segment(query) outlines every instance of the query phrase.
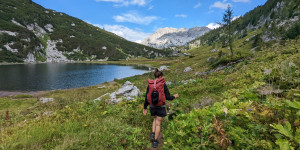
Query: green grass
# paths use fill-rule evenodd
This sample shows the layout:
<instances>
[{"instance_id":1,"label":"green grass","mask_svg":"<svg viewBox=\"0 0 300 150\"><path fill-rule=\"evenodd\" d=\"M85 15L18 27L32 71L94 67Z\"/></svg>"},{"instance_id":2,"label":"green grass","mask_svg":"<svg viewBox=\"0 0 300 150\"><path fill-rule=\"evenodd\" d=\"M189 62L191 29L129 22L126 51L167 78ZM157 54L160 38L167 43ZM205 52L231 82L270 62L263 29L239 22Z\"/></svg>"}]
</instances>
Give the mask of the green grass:
<instances>
[{"instance_id":1,"label":"green grass","mask_svg":"<svg viewBox=\"0 0 300 150\"><path fill-rule=\"evenodd\" d=\"M295 50L300 48L300 44L292 40L283 45L263 46L261 52L249 53L250 48L248 44L244 44L238 49L246 59L239 63L231 65L223 70L196 78L195 73L213 69L212 64L206 60L210 57L217 57L217 53L211 53L212 46L206 46L188 51L195 57L159 58L155 60L144 59L131 59L127 61L110 61L102 63L127 64L142 64L147 66L156 67L163 65L169 66L170 70L164 72L165 79L173 83L168 86L172 94L178 93L180 97L173 101L167 103L167 109L170 114L164 120L162 125L164 140L163 149L248 149L279 149L279 147L288 146L299 148L299 117L296 105L299 101L300 89L299 73L300 63L300 54ZM0 144L2 149L144 149L151 146L149 142L149 134L151 130L151 116L142 116L142 107L145 97L142 95L132 102L123 102L119 104L111 105L103 101L94 103L93 99L114 91L120 88L125 81L131 81L145 94L148 79L153 77L153 72L142 75L116 80L112 83L103 83L107 88L99 88L95 86L76 89L51 91L42 97L53 97L55 101L45 104L38 102L36 98L28 98L24 95L17 98L1 98L1 120ZM259 90L266 86L273 86L284 91L279 94L259 95ZM4 114L7 109L11 112L10 120L4 120ZM193 83L185 84L179 81L193 79ZM273 69L269 75L264 74L264 69ZM183 70L189 66L194 70L185 73ZM52 116L44 115L44 112L53 111ZM285 136L281 130L287 131L290 136ZM241 43L246 39L239 39L236 43ZM291 123L291 128L286 127L287 123ZM221 49L226 53L230 50ZM294 105L288 101L295 101ZM231 56L222 56L227 59ZM250 38L250 34L244 38ZM235 44L236 48L241 44ZM221 144L221 140L227 140ZM222 48L216 46L217 50Z\"/></svg>"}]
</instances>

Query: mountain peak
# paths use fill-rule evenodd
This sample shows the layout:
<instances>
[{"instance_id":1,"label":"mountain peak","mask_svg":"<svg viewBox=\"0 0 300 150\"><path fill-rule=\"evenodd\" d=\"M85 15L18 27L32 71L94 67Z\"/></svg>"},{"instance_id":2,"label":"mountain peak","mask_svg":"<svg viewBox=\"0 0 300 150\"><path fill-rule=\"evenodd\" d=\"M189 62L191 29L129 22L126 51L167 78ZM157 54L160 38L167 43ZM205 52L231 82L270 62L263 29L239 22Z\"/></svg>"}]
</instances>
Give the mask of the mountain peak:
<instances>
[{"instance_id":1,"label":"mountain peak","mask_svg":"<svg viewBox=\"0 0 300 150\"><path fill-rule=\"evenodd\" d=\"M189 42L201 36L210 31L210 29L206 27L200 27L196 26L196 27L188 29L184 28L178 28L180 29L169 27L161 28L159 29L153 34L149 37L142 41L142 44L152 47L160 49L165 48L176 46L181 46L185 45Z\"/></svg>"}]
</instances>

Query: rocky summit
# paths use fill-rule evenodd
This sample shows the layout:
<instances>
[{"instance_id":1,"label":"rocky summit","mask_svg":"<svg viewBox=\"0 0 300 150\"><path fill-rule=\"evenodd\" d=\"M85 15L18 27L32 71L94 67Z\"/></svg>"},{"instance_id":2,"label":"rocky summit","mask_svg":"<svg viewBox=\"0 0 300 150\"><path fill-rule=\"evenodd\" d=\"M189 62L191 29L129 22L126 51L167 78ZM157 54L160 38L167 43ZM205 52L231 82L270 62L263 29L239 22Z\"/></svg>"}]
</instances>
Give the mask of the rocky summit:
<instances>
[{"instance_id":1,"label":"rocky summit","mask_svg":"<svg viewBox=\"0 0 300 150\"><path fill-rule=\"evenodd\" d=\"M155 48L161 49L166 48L178 46L183 46L187 44L189 42L201 36L210 31L210 29L206 27L196 27L188 29L184 28L180 28L180 29L165 27L167 28L161 28L159 29L153 34L149 37L142 41L142 44Z\"/></svg>"}]
</instances>

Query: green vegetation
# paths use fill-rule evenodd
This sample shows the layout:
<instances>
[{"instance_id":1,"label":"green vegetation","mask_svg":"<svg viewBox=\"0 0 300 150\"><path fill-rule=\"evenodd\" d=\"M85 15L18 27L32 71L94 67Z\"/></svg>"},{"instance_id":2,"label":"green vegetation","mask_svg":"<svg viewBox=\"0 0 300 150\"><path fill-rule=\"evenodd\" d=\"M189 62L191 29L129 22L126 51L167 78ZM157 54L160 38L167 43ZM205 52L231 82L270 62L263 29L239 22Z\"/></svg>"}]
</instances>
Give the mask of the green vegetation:
<instances>
[{"instance_id":1,"label":"green vegetation","mask_svg":"<svg viewBox=\"0 0 300 150\"><path fill-rule=\"evenodd\" d=\"M232 27L233 15L233 11L229 5L228 6L228 7L225 11L224 15L223 16L223 23L219 23L228 31L226 31L227 37L227 44L228 42L230 49L232 57L234 54L232 46L233 40L233 32Z\"/></svg>"},{"instance_id":2,"label":"green vegetation","mask_svg":"<svg viewBox=\"0 0 300 150\"><path fill-rule=\"evenodd\" d=\"M155 67L165 65L170 66L170 71L164 71L166 80L173 82L169 87L171 93L179 93L180 98L167 103L169 115L162 123L164 141L163 148L168 149L199 149L203 148L212 149L247 149L273 149L289 147L299 150L299 114L300 76L299 71L300 63L299 42L294 41L285 41L285 45L272 45L268 47L264 46L261 50L255 53L247 53L251 47L251 43L234 48L241 52L243 58L241 62L233 64L217 72L195 77L195 73L209 70L215 68L206 59L210 57L218 57L218 52L211 53L212 46L206 46L188 51L195 57L184 57L153 60L141 59L134 59L116 63L141 64L141 63ZM7 105L1 105L1 123L2 129L0 142L3 149L139 149L150 147L149 138L151 127L151 116L142 116L143 95L132 102L124 102L113 105L102 101L94 103L93 99L116 90L127 80L131 81L143 92L146 88L145 81L153 76L151 72L147 74L114 81L116 83L105 83L106 88L89 87L72 90L52 91L42 97L53 97L56 101L45 104L37 102L35 98L26 98L19 96L13 98L0 98ZM183 69L189 65L194 71L184 73ZM217 46L214 48L221 49L225 54L231 51ZM193 79L191 83L185 84L179 81ZM6 120L5 110L9 110L9 120ZM239 39L234 46L243 43L244 39ZM53 111L51 116L45 115L45 112ZM230 59L231 55L221 57ZM251 32L246 38L252 37Z\"/></svg>"},{"instance_id":3,"label":"green vegetation","mask_svg":"<svg viewBox=\"0 0 300 150\"><path fill-rule=\"evenodd\" d=\"M75 49L80 48L83 54L79 56L78 54L68 55L68 59L79 60L85 60L95 54L96 59L103 59L107 57L113 60L125 59L129 55L136 57L139 56L150 58L151 51L161 54L162 56L166 56L170 54L170 51L166 50L159 50L132 42L126 40L116 35L82 21L76 18L69 16L64 13L56 12L50 9L46 9L35 3L29 0L5 0L0 2L0 30L14 32L18 34L14 37L4 33L0 35L0 48L4 50L0 52L0 62L21 62L25 57L26 59L28 53L32 53L37 59L37 61L45 61L45 49L47 46L47 40L63 40L57 43L57 48L58 50L66 53L71 52ZM15 43L11 45L11 48L18 49L18 53L10 53L3 45L13 42ZM47 25L53 25L52 32L47 29ZM19 23L19 25L13 23L13 21ZM33 27L33 31L28 29ZM117 49L122 49L122 52L121 52ZM44 30L45 34L40 30ZM42 44L43 48L40 47Z\"/></svg>"},{"instance_id":4,"label":"green vegetation","mask_svg":"<svg viewBox=\"0 0 300 150\"><path fill-rule=\"evenodd\" d=\"M167 110L169 114L162 122L163 143L161 149L279 149L284 150L291 149L300 149L300 50L299 36L295 35L287 38L283 38L278 42L270 41L265 43L262 38L265 32L274 29L265 25L255 30L244 31L239 35L234 36L233 47L236 55L230 56L230 49L223 43L224 33L222 28L211 31L203 37L204 41L199 47L188 51L193 57L185 56L181 57L159 58L153 60L144 58L132 58L120 61L107 61L102 63L129 64L142 64L153 67L168 66L170 70L164 71L165 79L172 83L168 86L171 93L178 93L180 97L171 102L167 102ZM95 86L76 89L51 91L42 96L54 98L53 102L44 104L39 102L37 98L26 95L11 97L0 98L0 149L145 149L150 147L149 139L152 123L152 119L149 114L145 118L142 114L145 93L130 102L122 102L118 104L110 104L104 101L93 102L98 97L117 90L127 81L134 83L142 92L146 92L146 80L153 77L153 72L142 75L126 78L103 84L107 88L99 88ZM276 6L278 0L269 0L265 6L261 6L245 15L245 20L241 17L237 22L243 22L252 16L253 23L257 23L255 14L269 11ZM296 4L293 10L298 9L299 2L284 0L288 6ZM298 30L298 25L294 24L287 30ZM185 67L191 67L192 71L184 72ZM277 13L273 13L272 18L280 17ZM292 17L296 13L288 13ZM128 54L123 47L122 49L124 53ZM284 9L281 13L291 9Z\"/></svg>"},{"instance_id":5,"label":"green vegetation","mask_svg":"<svg viewBox=\"0 0 300 150\"><path fill-rule=\"evenodd\" d=\"M273 40L277 40L284 39L282 40L290 39L294 39L300 34L299 29L299 21L290 21L300 17L300 9L299 5L300 5L299 1L289 0L268 0L263 6L259 6L247 13L243 16L237 19L232 22L231 28L234 29L233 34L233 40L243 38L247 36L249 32L259 30L261 35L264 35L266 37L273 37ZM224 27L218 28L208 33L203 36L196 39L189 43L193 43L199 40L201 41L200 45L213 45L217 41L222 44L222 47L226 47L230 46L230 42L226 42L227 36L226 30L226 26ZM281 25L278 24L285 22L285 24Z\"/></svg>"}]
</instances>

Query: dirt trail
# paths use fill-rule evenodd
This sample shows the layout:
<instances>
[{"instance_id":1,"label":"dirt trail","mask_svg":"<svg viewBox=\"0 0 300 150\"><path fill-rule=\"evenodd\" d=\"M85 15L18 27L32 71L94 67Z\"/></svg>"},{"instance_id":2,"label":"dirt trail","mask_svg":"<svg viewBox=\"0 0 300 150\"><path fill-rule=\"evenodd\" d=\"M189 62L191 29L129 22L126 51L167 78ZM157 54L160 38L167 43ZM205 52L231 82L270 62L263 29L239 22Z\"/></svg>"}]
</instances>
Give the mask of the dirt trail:
<instances>
[{"instance_id":1,"label":"dirt trail","mask_svg":"<svg viewBox=\"0 0 300 150\"><path fill-rule=\"evenodd\" d=\"M144 150L163 150L163 142L164 144L162 132L161 131L158 137L158 139L159 143L158 148L153 148L152 146L152 142L151 144L151 148L147 148Z\"/></svg>"}]
</instances>

